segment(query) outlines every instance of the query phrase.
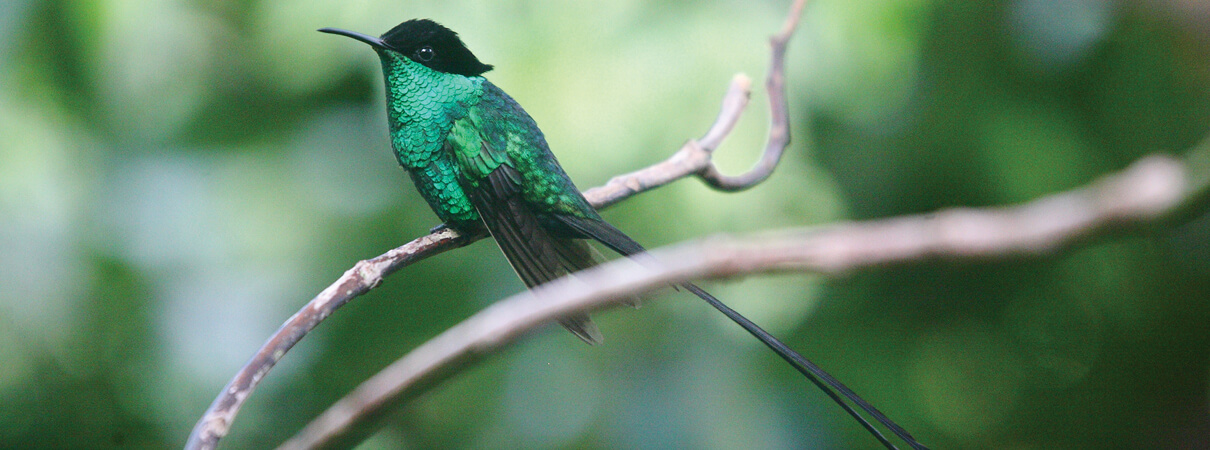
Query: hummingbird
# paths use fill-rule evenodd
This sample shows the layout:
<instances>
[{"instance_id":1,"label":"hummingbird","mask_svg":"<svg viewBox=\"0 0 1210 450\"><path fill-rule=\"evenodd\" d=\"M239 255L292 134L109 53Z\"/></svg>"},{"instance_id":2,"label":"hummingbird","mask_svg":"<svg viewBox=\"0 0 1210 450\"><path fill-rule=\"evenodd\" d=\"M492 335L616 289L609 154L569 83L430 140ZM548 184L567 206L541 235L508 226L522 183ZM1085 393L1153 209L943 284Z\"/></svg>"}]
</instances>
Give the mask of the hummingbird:
<instances>
[{"instance_id":1,"label":"hummingbird","mask_svg":"<svg viewBox=\"0 0 1210 450\"><path fill-rule=\"evenodd\" d=\"M514 99L482 75L494 67L479 60L453 31L429 19L415 19L403 22L379 37L335 28L322 28L320 32L342 35L369 45L379 56L384 77L390 138L395 155L414 183L418 191L444 225L464 233L489 232L518 276L530 288L598 264L603 257L586 242L592 240L628 258L645 253L644 247L602 218L563 170L533 118ZM710 303L786 359L885 444L891 446L872 426L840 399L830 386L916 447L912 437L834 378L695 285L686 282L680 286ZM602 334L586 314L560 318L559 323L586 343L602 343Z\"/></svg>"},{"instance_id":2,"label":"hummingbird","mask_svg":"<svg viewBox=\"0 0 1210 450\"><path fill-rule=\"evenodd\" d=\"M487 229L523 282L530 288L598 264L602 257L584 241L589 238L629 257L644 251L642 246L603 219L584 197L557 161L535 121L512 97L482 76L493 67L479 61L453 31L428 19L408 20L379 37L329 27L319 31L350 37L370 45L380 57L385 80L387 109L392 145L399 163L406 169L419 192L444 225L465 233ZM589 344L603 341L598 327L585 314L561 318L560 324Z\"/></svg>"}]
</instances>

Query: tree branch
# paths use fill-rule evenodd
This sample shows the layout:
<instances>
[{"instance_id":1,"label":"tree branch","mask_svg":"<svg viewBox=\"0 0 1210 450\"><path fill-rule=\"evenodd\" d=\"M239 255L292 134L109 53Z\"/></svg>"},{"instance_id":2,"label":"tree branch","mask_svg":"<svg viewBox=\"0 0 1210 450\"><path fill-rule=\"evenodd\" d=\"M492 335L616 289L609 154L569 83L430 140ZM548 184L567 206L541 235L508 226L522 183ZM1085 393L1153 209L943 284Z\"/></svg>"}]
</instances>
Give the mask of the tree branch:
<instances>
[{"instance_id":1,"label":"tree branch","mask_svg":"<svg viewBox=\"0 0 1210 450\"><path fill-rule=\"evenodd\" d=\"M1205 212L1210 194L1210 145L1203 144L1179 159L1163 155L1146 156L1120 173L1105 176L1088 186L1011 207L946 210L930 214L771 233L745 238L719 237L658 249L640 264L624 258L549 283L500 301L413 350L350 393L281 447L285 449L313 448L357 442L369 422L452 374L462 366L491 353L537 327L559 317L625 303L635 295L700 278L722 278L781 271L838 274L865 267L936 258L969 259L1042 254L1141 225L1161 223L1193 211Z\"/></svg>"},{"instance_id":2,"label":"tree branch","mask_svg":"<svg viewBox=\"0 0 1210 450\"><path fill-rule=\"evenodd\" d=\"M724 191L733 192L747 189L767 179L778 164L790 139L788 104L785 93L784 58L787 43L797 27L805 2L799 0L793 4L791 11L779 33L770 38L770 44L772 51L766 84L766 89L769 94L770 128L765 148L760 159L752 169L745 173L737 176L728 176L721 173L715 165L709 164L699 174L700 178L713 188ZM721 135L716 142L711 140L712 135L708 134L703 140L707 152L712 152L722 140Z\"/></svg>"},{"instance_id":3,"label":"tree branch","mask_svg":"<svg viewBox=\"0 0 1210 450\"><path fill-rule=\"evenodd\" d=\"M713 152L731 131L746 107L751 89L751 80L740 73L733 78L716 121L702 138L688 142L667 160L641 170L612 178L605 185L584 192L585 197L598 209L605 208L632 196L689 176L697 176L714 188L726 191L742 190L768 178L788 143L789 133L784 86L784 64L785 44L795 29L805 0L796 0L779 34L771 39L771 64L766 85L772 110L769 139L761 159L750 172L733 178L721 175L712 162ZM486 235L465 236L451 229L442 228L370 260L360 261L283 324L250 359L223 389L195 426L186 445L186 449L213 449L228 432L240 408L261 380L286 353L321 322L346 303L379 285L386 276L417 261L476 241Z\"/></svg>"}]
</instances>

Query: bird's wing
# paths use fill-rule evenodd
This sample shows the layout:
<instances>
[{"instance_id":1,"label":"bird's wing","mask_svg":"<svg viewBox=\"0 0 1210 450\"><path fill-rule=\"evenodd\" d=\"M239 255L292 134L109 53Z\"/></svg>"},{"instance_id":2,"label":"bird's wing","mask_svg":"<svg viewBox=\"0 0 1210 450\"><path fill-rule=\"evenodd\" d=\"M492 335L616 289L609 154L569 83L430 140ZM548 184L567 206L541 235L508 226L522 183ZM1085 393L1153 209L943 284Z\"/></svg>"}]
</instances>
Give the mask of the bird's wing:
<instances>
[{"instance_id":1,"label":"bird's wing","mask_svg":"<svg viewBox=\"0 0 1210 450\"><path fill-rule=\"evenodd\" d=\"M589 247L583 241L562 237L552 236L521 197L515 180L519 175L511 166L502 164L490 173L478 188L468 191L469 196L494 239L514 270L527 286L533 287L596 264ZM580 314L563 318L559 322L571 332L590 344L600 343L604 340L598 328L587 315Z\"/></svg>"},{"instance_id":2,"label":"bird's wing","mask_svg":"<svg viewBox=\"0 0 1210 450\"><path fill-rule=\"evenodd\" d=\"M484 94L479 105L471 109L465 118L455 123L450 139L458 141L456 152L464 174L486 185L476 187L481 191L488 187L503 196L519 198L530 214L541 217L537 224L554 236L594 239L622 255L631 256L645 251L642 246L601 218L562 169L534 121L512 98L489 82L484 82ZM501 167L506 167L505 172L495 174Z\"/></svg>"},{"instance_id":3,"label":"bird's wing","mask_svg":"<svg viewBox=\"0 0 1210 450\"><path fill-rule=\"evenodd\" d=\"M509 152L525 151L517 147L543 138L534 126L515 125L516 116L510 116L497 105L487 103L471 109L467 116L456 121L447 139L448 150L454 154L461 170L461 183L487 228L517 274L527 286L533 287L596 264L593 253L586 243L553 232L546 225L543 212L529 201L525 188L529 182L519 170ZM585 314L563 318L560 323L586 342L599 343L603 338L595 325Z\"/></svg>"}]
</instances>

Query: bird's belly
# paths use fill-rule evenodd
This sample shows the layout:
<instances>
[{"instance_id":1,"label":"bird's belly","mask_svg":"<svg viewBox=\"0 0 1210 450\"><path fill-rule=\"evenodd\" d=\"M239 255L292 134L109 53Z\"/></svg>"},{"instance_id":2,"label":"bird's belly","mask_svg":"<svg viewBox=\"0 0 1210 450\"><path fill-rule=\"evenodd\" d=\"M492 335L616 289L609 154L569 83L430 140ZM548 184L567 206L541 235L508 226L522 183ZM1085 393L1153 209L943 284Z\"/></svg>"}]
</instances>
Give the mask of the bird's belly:
<instances>
[{"instance_id":1,"label":"bird's belly","mask_svg":"<svg viewBox=\"0 0 1210 450\"><path fill-rule=\"evenodd\" d=\"M425 167L407 169L419 192L437 216L446 224L458 229L463 229L479 224L480 218L469 198L457 181L458 176L455 167L450 163L443 164L438 160Z\"/></svg>"}]
</instances>

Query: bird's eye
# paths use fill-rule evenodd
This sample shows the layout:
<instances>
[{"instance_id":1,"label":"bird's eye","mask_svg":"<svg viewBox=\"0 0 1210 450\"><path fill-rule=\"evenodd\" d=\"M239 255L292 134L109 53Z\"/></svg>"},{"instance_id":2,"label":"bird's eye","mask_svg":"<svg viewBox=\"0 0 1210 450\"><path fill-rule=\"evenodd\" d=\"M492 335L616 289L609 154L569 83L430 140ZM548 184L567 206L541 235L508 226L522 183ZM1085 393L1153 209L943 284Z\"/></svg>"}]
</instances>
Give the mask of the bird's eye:
<instances>
[{"instance_id":1,"label":"bird's eye","mask_svg":"<svg viewBox=\"0 0 1210 450\"><path fill-rule=\"evenodd\" d=\"M415 57L419 60L427 62L432 60L435 54L434 50L429 46L425 46L420 48L415 51Z\"/></svg>"}]
</instances>

